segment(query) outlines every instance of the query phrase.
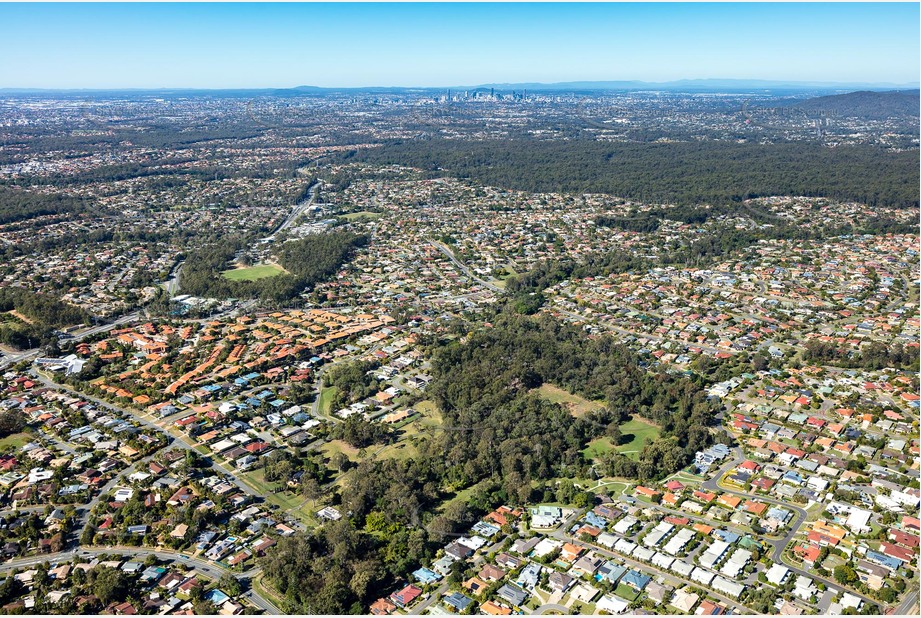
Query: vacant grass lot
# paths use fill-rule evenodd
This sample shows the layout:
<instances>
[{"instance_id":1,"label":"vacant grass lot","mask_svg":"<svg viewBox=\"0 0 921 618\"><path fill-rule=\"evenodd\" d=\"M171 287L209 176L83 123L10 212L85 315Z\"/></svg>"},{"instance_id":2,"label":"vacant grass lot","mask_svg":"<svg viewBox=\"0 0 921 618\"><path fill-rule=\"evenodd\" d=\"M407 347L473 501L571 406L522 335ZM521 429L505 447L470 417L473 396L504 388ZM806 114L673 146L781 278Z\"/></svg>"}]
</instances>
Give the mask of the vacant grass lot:
<instances>
[{"instance_id":1,"label":"vacant grass lot","mask_svg":"<svg viewBox=\"0 0 921 618\"><path fill-rule=\"evenodd\" d=\"M590 401L577 395L574 395L558 387L551 384L544 384L536 390L541 397L553 403L557 403L570 411L576 418L594 410L598 410L604 408L604 403L597 401Z\"/></svg>"},{"instance_id":2,"label":"vacant grass lot","mask_svg":"<svg viewBox=\"0 0 921 618\"><path fill-rule=\"evenodd\" d=\"M440 427L442 424L442 418L437 406L433 401L427 400L423 400L412 407L420 414L419 422L422 427Z\"/></svg>"},{"instance_id":3,"label":"vacant grass lot","mask_svg":"<svg viewBox=\"0 0 921 618\"><path fill-rule=\"evenodd\" d=\"M10 435L0 439L0 450L6 449L8 447L12 447L17 450L32 440L32 434L22 432Z\"/></svg>"},{"instance_id":4,"label":"vacant grass lot","mask_svg":"<svg viewBox=\"0 0 921 618\"><path fill-rule=\"evenodd\" d=\"M481 481L468 488L455 492L453 496L445 500L437 509L438 512L443 513L449 504L454 503L467 503L472 495L487 481Z\"/></svg>"},{"instance_id":5,"label":"vacant grass lot","mask_svg":"<svg viewBox=\"0 0 921 618\"><path fill-rule=\"evenodd\" d=\"M361 457L357 456L360 450L352 446L341 440L333 440L326 443L319 449L326 457L331 459L336 453L341 453L348 457L350 461L355 462L359 461Z\"/></svg>"},{"instance_id":6,"label":"vacant grass lot","mask_svg":"<svg viewBox=\"0 0 921 618\"><path fill-rule=\"evenodd\" d=\"M316 502L312 500L306 500L298 494L288 489L281 482L265 482L264 470L258 469L239 474L238 478L264 495L267 503L277 505L280 513L286 513L296 518L309 527L314 527L319 524L314 514L318 507Z\"/></svg>"},{"instance_id":7,"label":"vacant grass lot","mask_svg":"<svg viewBox=\"0 0 921 618\"><path fill-rule=\"evenodd\" d=\"M396 442L382 447L377 446L367 449L372 452L375 459L393 458L394 459L407 459L417 457L419 454L418 448L413 444L412 438L420 435L422 416L416 415L408 422L405 422L396 429L397 437Z\"/></svg>"},{"instance_id":8,"label":"vacant grass lot","mask_svg":"<svg viewBox=\"0 0 921 618\"><path fill-rule=\"evenodd\" d=\"M646 421L634 419L620 426L622 438L621 443L617 450L622 453L634 459L638 459L638 455L645 444L650 443L656 439L659 435L660 431L658 427Z\"/></svg>"},{"instance_id":9,"label":"vacant grass lot","mask_svg":"<svg viewBox=\"0 0 921 618\"><path fill-rule=\"evenodd\" d=\"M244 267L227 270L222 272L222 276L230 280L239 281L254 281L275 276L287 272L284 268L275 264L259 264L249 267Z\"/></svg>"},{"instance_id":10,"label":"vacant grass lot","mask_svg":"<svg viewBox=\"0 0 921 618\"><path fill-rule=\"evenodd\" d=\"M334 386L330 386L326 387L322 387L320 392L318 405L320 414L328 416L331 412L331 406L333 399L338 394L338 387Z\"/></svg>"},{"instance_id":11,"label":"vacant grass lot","mask_svg":"<svg viewBox=\"0 0 921 618\"><path fill-rule=\"evenodd\" d=\"M591 441L588 445L582 452L584 458L588 460L594 460L598 459L607 453L611 451L613 447L610 440L606 437L602 437Z\"/></svg>"}]
</instances>

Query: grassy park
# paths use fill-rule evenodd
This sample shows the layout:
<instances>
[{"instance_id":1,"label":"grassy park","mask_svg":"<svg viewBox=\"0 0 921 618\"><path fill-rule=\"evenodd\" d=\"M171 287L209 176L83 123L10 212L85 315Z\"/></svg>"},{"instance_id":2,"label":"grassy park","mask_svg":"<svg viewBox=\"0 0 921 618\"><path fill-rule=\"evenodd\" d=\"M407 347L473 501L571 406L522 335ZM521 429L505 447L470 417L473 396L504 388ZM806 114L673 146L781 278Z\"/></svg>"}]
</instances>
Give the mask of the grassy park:
<instances>
[{"instance_id":1,"label":"grassy park","mask_svg":"<svg viewBox=\"0 0 921 618\"><path fill-rule=\"evenodd\" d=\"M603 437L593 440L583 451L583 456L587 459L593 460L599 458L608 452L614 449L632 459L638 460L640 452L645 444L652 442L660 433L659 428L648 422L634 418L620 426L621 434L621 443L615 446L608 437Z\"/></svg>"},{"instance_id":2,"label":"grassy park","mask_svg":"<svg viewBox=\"0 0 921 618\"><path fill-rule=\"evenodd\" d=\"M222 276L233 281L254 281L271 277L288 272L283 268L276 264L259 264L251 266L245 267L240 267L228 270L222 272Z\"/></svg>"}]
</instances>

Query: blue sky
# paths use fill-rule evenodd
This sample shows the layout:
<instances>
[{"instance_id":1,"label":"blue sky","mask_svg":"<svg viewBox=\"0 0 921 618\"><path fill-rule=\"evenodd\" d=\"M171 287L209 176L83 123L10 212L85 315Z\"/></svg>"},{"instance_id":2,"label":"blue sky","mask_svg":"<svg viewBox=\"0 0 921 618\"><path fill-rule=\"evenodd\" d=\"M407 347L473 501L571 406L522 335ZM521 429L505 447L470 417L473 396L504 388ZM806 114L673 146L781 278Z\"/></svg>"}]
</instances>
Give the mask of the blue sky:
<instances>
[{"instance_id":1,"label":"blue sky","mask_svg":"<svg viewBox=\"0 0 921 618\"><path fill-rule=\"evenodd\" d=\"M130 87L285 87L304 85L335 87L370 86L450 86L500 82L544 82L633 79L651 81L703 78L731 78L809 81L913 83L919 81L919 3L647 4L237 4L0 4L0 11L0 87L79 88Z\"/></svg>"}]
</instances>

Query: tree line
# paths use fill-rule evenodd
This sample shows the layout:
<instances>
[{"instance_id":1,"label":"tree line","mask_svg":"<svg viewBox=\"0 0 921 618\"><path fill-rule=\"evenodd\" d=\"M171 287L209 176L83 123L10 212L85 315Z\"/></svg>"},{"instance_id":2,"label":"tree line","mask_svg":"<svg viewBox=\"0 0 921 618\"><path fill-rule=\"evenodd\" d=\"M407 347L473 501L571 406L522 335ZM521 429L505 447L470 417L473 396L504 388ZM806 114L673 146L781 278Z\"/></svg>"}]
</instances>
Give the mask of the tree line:
<instances>
[{"instance_id":1,"label":"tree line","mask_svg":"<svg viewBox=\"0 0 921 618\"><path fill-rule=\"evenodd\" d=\"M216 298L257 298L282 302L290 300L308 288L326 279L337 271L350 257L355 249L365 245L368 240L367 236L354 234L344 231L336 231L325 234L313 234L298 240L284 243L275 251L275 256L281 266L289 272L253 281L233 281L222 276L236 254L246 245L241 238L233 238L189 253L184 264L180 284L182 292L198 296Z\"/></svg>"},{"instance_id":2,"label":"tree line","mask_svg":"<svg viewBox=\"0 0 921 618\"><path fill-rule=\"evenodd\" d=\"M647 233L656 231L664 219L698 225L714 219L744 216L759 224L769 224L769 227L760 227L757 231L758 237L782 240L800 240L811 239L818 240L838 236L854 234L909 234L918 232L918 223L901 222L885 217L877 217L857 222L830 226L822 225L815 228L805 228L792 221L781 218L769 212L765 212L747 204L734 203L714 206L682 205L671 208L658 208L628 216L599 215L594 219L597 226Z\"/></svg>"},{"instance_id":3,"label":"tree line","mask_svg":"<svg viewBox=\"0 0 921 618\"><path fill-rule=\"evenodd\" d=\"M86 211L83 200L69 196L57 194L46 194L20 190L8 187L0 186L0 225L29 220L43 216L81 213Z\"/></svg>"},{"instance_id":4,"label":"tree line","mask_svg":"<svg viewBox=\"0 0 921 618\"><path fill-rule=\"evenodd\" d=\"M695 451L713 442L714 408L699 383L683 376L647 372L633 352L607 335L588 339L580 329L546 316L522 316L505 309L489 319L492 327L480 327L463 339L446 339L432 344L432 384L427 391L442 411L442 426L424 430L412 440L417 453L407 458L362 459L345 477L343 488L334 490L331 501L345 517L315 531L280 540L277 549L260 561L267 578L285 596L288 611L303 613L359 613L433 555L438 547L469 528L479 517L500 504L559 499L589 505L592 496L576 491L569 479L591 476L591 467L580 452L591 439L616 432L620 424L637 414L660 425L661 433L623 473L643 480L660 479L689 463ZM534 390L546 381L587 398L607 400L605 407L575 419L566 409L539 396ZM357 421L340 433L366 437L365 428ZM619 460L601 465L622 466ZM458 324L456 330L468 330L468 325ZM361 373L357 366L347 373ZM455 499L464 490L464 500Z\"/></svg>"},{"instance_id":5,"label":"tree line","mask_svg":"<svg viewBox=\"0 0 921 618\"><path fill-rule=\"evenodd\" d=\"M32 348L57 343L55 331L59 327L90 323L91 317L86 311L45 294L39 294L27 289L15 287L1 287L0 292L0 314L15 310L30 321L16 320L9 316L0 321L0 343L20 349Z\"/></svg>"},{"instance_id":6,"label":"tree line","mask_svg":"<svg viewBox=\"0 0 921 618\"><path fill-rule=\"evenodd\" d=\"M799 195L861 202L871 205L919 208L917 151L891 152L869 145L829 148L813 143L742 144L730 142L608 143L579 139L563 141L520 140L469 141L437 139L392 140L379 147L342 155L366 162L408 165L438 176L446 174L472 179L479 183L533 192L605 193L652 203L698 204L703 203L725 204L758 197L777 195Z\"/></svg>"},{"instance_id":7,"label":"tree line","mask_svg":"<svg viewBox=\"0 0 921 618\"><path fill-rule=\"evenodd\" d=\"M543 292L546 288L571 278L604 277L612 274L646 270L650 265L650 261L620 250L589 253L580 261L570 258L554 260L544 260L537 263L530 271L510 277L506 282L505 295L508 301L518 313L533 314L542 306L545 300Z\"/></svg>"},{"instance_id":8,"label":"tree line","mask_svg":"<svg viewBox=\"0 0 921 618\"><path fill-rule=\"evenodd\" d=\"M661 436L641 453L638 467L623 475L647 479L658 479L687 465L695 453L714 441L709 430L716 410L700 384L684 376L648 372L634 353L608 335L586 339L583 330L546 316L526 317L506 312L497 317L494 327L471 334L465 344L455 343L441 348L433 358L434 380L428 392L440 406L445 424L469 428L485 433L486 439L456 441L446 444L447 462L463 463L451 472L469 482L495 468L493 453L507 451L516 463L502 469L502 479L517 473L526 478L546 479L581 464L581 450L588 441L611 432L635 415L661 425ZM548 382L590 400L606 400L605 408L574 419L564 410L535 396L532 390ZM495 448L488 448L491 436L513 437Z\"/></svg>"},{"instance_id":9,"label":"tree line","mask_svg":"<svg viewBox=\"0 0 921 618\"><path fill-rule=\"evenodd\" d=\"M859 351L851 351L840 347L833 343L813 340L806 343L803 355L806 361L815 361L825 364L834 364L842 367L872 370L878 370L886 368L894 368L917 372L919 368L919 354L917 346L912 348L900 343L889 345L882 342L872 342L862 346Z\"/></svg>"},{"instance_id":10,"label":"tree line","mask_svg":"<svg viewBox=\"0 0 921 618\"><path fill-rule=\"evenodd\" d=\"M36 293L26 289L17 287L1 287L0 292L0 312L15 310L32 320L53 327L90 323L90 317L87 312L80 308L47 295Z\"/></svg>"}]
</instances>

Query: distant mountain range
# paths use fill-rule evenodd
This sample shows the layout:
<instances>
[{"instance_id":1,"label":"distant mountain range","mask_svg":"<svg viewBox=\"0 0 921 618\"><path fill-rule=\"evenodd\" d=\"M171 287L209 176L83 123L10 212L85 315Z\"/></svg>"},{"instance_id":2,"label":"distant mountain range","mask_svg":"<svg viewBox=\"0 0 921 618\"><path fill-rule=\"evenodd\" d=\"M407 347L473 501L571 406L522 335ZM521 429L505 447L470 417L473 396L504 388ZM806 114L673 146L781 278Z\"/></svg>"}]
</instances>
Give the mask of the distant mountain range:
<instances>
[{"instance_id":1,"label":"distant mountain range","mask_svg":"<svg viewBox=\"0 0 921 618\"><path fill-rule=\"evenodd\" d=\"M632 91L715 92L747 92L758 91L793 92L820 91L834 93L861 90L871 91L917 89L919 84L819 82L767 80L723 79L691 79L664 82L626 81L579 81L552 83L495 83L470 86L420 87L385 86L351 87L323 87L306 85L289 88L232 88L222 89L166 88L139 89L135 88L75 89L1 88L0 93L26 95L58 93L68 95L112 95L120 93L171 96L275 96L320 95L330 93L351 93L396 94L454 91L481 91L493 89L503 93L528 91L538 92Z\"/></svg>"},{"instance_id":2,"label":"distant mountain range","mask_svg":"<svg viewBox=\"0 0 921 618\"><path fill-rule=\"evenodd\" d=\"M549 83L530 82L512 83L489 83L472 86L430 87L419 88L401 87L331 88L312 86L300 86L275 92L312 93L319 94L338 91L389 92L469 91L482 91L495 90L502 93L527 91L538 92L631 91L713 92L733 92L774 91L795 92L812 91L843 92L857 90L890 90L918 88L919 84L820 82L807 82L767 80L721 79L696 79L661 82L648 82L635 80L623 81L580 81Z\"/></svg>"},{"instance_id":3,"label":"distant mountain range","mask_svg":"<svg viewBox=\"0 0 921 618\"><path fill-rule=\"evenodd\" d=\"M760 90L852 90L856 89L883 90L918 88L919 84L863 83L765 80L725 79L688 79L664 82L626 81L585 81L550 83L507 83L485 84L475 87L476 89L493 88L503 90L563 91L582 90L653 90L690 91L737 91Z\"/></svg>"},{"instance_id":4,"label":"distant mountain range","mask_svg":"<svg viewBox=\"0 0 921 618\"><path fill-rule=\"evenodd\" d=\"M860 91L837 95L816 97L794 103L791 107L813 114L822 114L878 120L894 117L904 118L910 116L916 117L921 116L921 89L882 92Z\"/></svg>"}]
</instances>

